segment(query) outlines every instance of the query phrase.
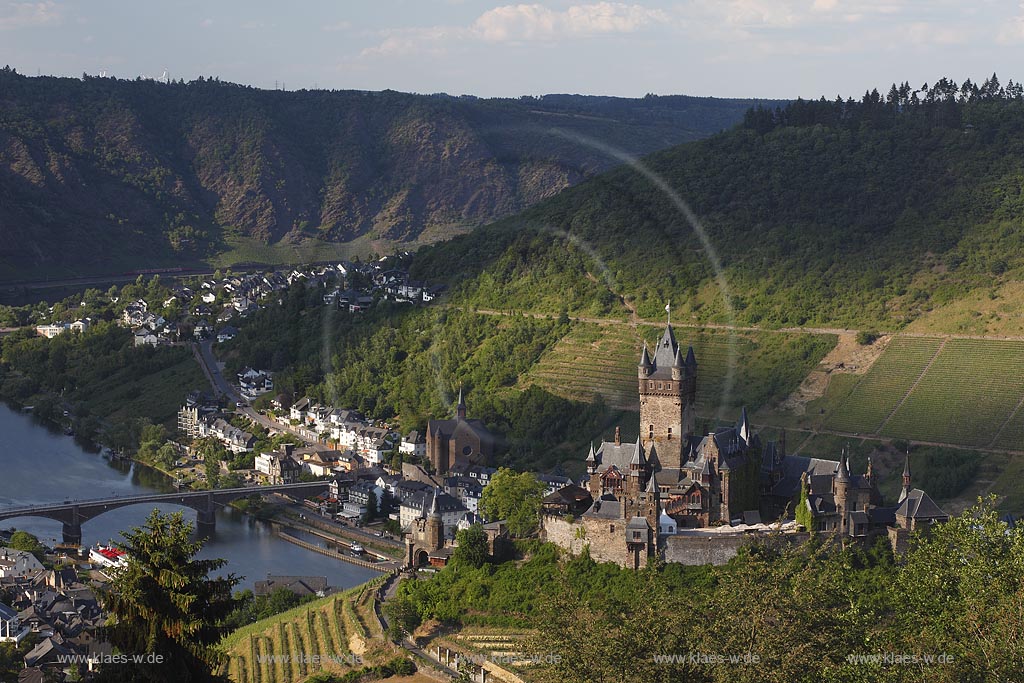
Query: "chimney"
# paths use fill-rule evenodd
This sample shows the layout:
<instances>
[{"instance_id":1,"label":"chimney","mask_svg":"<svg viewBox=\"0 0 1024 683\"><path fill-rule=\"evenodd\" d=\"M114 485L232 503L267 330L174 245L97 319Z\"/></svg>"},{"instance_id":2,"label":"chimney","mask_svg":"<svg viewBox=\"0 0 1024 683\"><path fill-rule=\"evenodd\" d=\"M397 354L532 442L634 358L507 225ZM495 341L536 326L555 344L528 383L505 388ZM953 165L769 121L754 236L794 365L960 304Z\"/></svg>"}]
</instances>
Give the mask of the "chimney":
<instances>
[{"instance_id":1,"label":"chimney","mask_svg":"<svg viewBox=\"0 0 1024 683\"><path fill-rule=\"evenodd\" d=\"M621 441L620 430L619 426L616 426L615 431L614 442L616 446L621 445Z\"/></svg>"}]
</instances>

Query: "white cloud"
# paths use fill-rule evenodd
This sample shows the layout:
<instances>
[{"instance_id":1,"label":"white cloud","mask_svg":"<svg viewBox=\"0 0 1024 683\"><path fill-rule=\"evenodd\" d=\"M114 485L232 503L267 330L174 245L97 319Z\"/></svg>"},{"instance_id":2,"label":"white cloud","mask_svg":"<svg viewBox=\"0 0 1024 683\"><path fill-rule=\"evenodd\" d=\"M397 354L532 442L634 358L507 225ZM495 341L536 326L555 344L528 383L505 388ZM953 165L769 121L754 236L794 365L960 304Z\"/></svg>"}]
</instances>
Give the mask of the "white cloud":
<instances>
[{"instance_id":1,"label":"white cloud","mask_svg":"<svg viewBox=\"0 0 1024 683\"><path fill-rule=\"evenodd\" d=\"M669 15L661 10L614 2L573 5L563 10L554 10L539 4L506 5L486 11L468 26L438 26L384 31L384 39L379 45L362 50L362 56L383 55L391 56L412 54L416 52L445 53L450 47L467 41L490 43L519 43L541 41L552 41L603 35L633 33L647 27L669 21Z\"/></svg>"},{"instance_id":2,"label":"white cloud","mask_svg":"<svg viewBox=\"0 0 1024 683\"><path fill-rule=\"evenodd\" d=\"M1024 41L1024 3L1021 3L1019 7L1020 14L1009 19L1001 25L996 37L997 41L1002 44L1012 44Z\"/></svg>"},{"instance_id":3,"label":"white cloud","mask_svg":"<svg viewBox=\"0 0 1024 683\"><path fill-rule=\"evenodd\" d=\"M15 2L0 0L0 30L12 30L55 23L60 21L62 17L60 10L56 3L50 0L39 2Z\"/></svg>"},{"instance_id":4,"label":"white cloud","mask_svg":"<svg viewBox=\"0 0 1024 683\"><path fill-rule=\"evenodd\" d=\"M665 11L620 3L600 2L595 4L573 5L562 11L556 11L539 4L524 4L503 6L487 11L473 23L471 31L482 40L490 42L503 42L541 40L619 33L632 33L647 26L669 20Z\"/></svg>"}]
</instances>

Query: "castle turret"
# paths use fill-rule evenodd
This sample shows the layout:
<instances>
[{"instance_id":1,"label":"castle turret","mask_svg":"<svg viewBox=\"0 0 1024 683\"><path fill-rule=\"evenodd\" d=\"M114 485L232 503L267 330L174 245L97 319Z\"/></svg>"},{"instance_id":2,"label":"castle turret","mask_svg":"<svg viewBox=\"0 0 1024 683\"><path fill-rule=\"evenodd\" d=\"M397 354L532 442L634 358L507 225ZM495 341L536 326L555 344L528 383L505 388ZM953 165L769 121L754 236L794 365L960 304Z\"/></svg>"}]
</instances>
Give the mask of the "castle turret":
<instances>
[{"instance_id":1,"label":"castle turret","mask_svg":"<svg viewBox=\"0 0 1024 683\"><path fill-rule=\"evenodd\" d=\"M443 518L439 510L438 503L438 493L437 488L434 488L430 509L426 519L426 528L427 542L430 547L435 550L440 549L444 544L444 529Z\"/></svg>"},{"instance_id":2,"label":"castle turret","mask_svg":"<svg viewBox=\"0 0 1024 683\"><path fill-rule=\"evenodd\" d=\"M848 512L848 496L850 481L850 475L848 465L848 458L847 449L844 447L838 467L833 479L835 505L838 517L837 525L837 529L841 534L845 534L848 529L847 510Z\"/></svg>"},{"instance_id":3,"label":"castle turret","mask_svg":"<svg viewBox=\"0 0 1024 683\"><path fill-rule=\"evenodd\" d=\"M899 501L901 504L905 498L908 497L911 491L911 473L909 453L909 448L905 457L905 466L902 475L902 489Z\"/></svg>"},{"instance_id":4,"label":"castle turret","mask_svg":"<svg viewBox=\"0 0 1024 683\"><path fill-rule=\"evenodd\" d=\"M751 429L745 405L741 411L741 415L736 427L737 435L744 443L749 445L751 433Z\"/></svg>"},{"instance_id":5,"label":"castle turret","mask_svg":"<svg viewBox=\"0 0 1024 683\"><path fill-rule=\"evenodd\" d=\"M653 372L653 365L648 350L647 343L644 341L641 358L638 367L638 377L642 379L647 377Z\"/></svg>"},{"instance_id":6,"label":"castle turret","mask_svg":"<svg viewBox=\"0 0 1024 683\"><path fill-rule=\"evenodd\" d=\"M681 352L681 348L677 346L671 371L671 374L673 381L682 381L685 373L685 363Z\"/></svg>"},{"instance_id":7,"label":"castle turret","mask_svg":"<svg viewBox=\"0 0 1024 683\"><path fill-rule=\"evenodd\" d=\"M589 453L585 461L586 462L587 472L589 474L595 474L597 469L597 462L596 455L593 444L591 441Z\"/></svg>"}]
</instances>

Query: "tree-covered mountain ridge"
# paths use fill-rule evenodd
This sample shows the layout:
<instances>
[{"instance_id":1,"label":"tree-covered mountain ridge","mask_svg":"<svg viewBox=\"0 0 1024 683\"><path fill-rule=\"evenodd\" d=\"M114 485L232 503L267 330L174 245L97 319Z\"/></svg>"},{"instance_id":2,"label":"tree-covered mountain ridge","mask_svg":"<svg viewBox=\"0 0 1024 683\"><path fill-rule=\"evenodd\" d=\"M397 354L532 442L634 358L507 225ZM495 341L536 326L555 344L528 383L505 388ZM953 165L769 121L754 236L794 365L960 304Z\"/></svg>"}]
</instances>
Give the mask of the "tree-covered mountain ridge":
<instances>
[{"instance_id":1,"label":"tree-covered mountain ridge","mask_svg":"<svg viewBox=\"0 0 1024 683\"><path fill-rule=\"evenodd\" d=\"M674 96L633 99L563 95L501 99L361 91L269 91L207 79L173 83L105 78L27 78L6 67L0 74L0 263L12 271L116 272L122 263L140 267L198 262L224 252L237 238L257 244L346 243L359 239L371 246L433 241L512 214L619 162L587 139L637 155L705 136L736 124L754 101Z\"/></svg>"},{"instance_id":2,"label":"tree-covered mountain ridge","mask_svg":"<svg viewBox=\"0 0 1024 683\"><path fill-rule=\"evenodd\" d=\"M995 74L980 85L943 80L917 89L894 85L885 96L874 90L859 100L797 100L783 107L752 107L738 127L709 138L651 154L643 160L642 169L623 167L604 173L508 219L419 253L416 272L441 278L452 284L453 300L479 307L625 316L627 307L650 319L662 316L666 301L671 301L674 320L767 326L824 326L899 329L911 324L927 330L1023 335L1024 325L1014 314L1024 258L1024 100L1020 84L1001 85ZM674 194L691 208L708 240L703 243Z\"/></svg>"}]
</instances>

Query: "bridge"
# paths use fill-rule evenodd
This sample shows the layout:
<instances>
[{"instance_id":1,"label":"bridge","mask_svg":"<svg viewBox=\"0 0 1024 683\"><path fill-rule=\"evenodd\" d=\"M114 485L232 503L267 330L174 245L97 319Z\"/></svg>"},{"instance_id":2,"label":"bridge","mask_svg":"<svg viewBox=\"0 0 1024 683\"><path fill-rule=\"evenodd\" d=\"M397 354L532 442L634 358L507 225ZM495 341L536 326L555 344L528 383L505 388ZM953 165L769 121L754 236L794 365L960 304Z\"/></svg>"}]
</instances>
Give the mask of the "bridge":
<instances>
[{"instance_id":1,"label":"bridge","mask_svg":"<svg viewBox=\"0 0 1024 683\"><path fill-rule=\"evenodd\" d=\"M0 520L26 516L49 518L63 523L63 539L65 543L80 545L82 537L81 524L110 510L131 505L158 503L168 503L188 507L197 511L197 530L204 535L210 535L215 527L215 513L218 506L223 506L238 498L271 493L280 493L305 497L321 493L327 489L328 482L323 481L312 483L302 483L158 494L100 499L66 501L59 503L17 507L0 508Z\"/></svg>"}]
</instances>

